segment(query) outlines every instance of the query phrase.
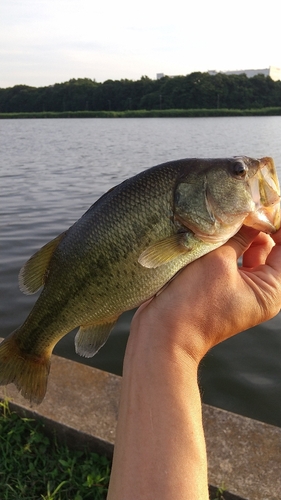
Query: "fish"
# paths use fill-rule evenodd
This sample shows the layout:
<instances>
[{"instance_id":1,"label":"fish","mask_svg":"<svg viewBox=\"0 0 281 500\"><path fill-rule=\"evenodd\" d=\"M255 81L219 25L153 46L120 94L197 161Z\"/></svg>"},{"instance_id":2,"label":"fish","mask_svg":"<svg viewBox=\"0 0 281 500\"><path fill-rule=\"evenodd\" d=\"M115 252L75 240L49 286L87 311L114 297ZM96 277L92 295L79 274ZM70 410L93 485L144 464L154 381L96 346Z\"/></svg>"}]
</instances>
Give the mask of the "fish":
<instances>
[{"instance_id":1,"label":"fish","mask_svg":"<svg viewBox=\"0 0 281 500\"><path fill-rule=\"evenodd\" d=\"M70 331L79 328L75 338L75 349L78 354L85 357L91 357L103 346L122 312L137 307L160 292L184 266L222 245L238 232L243 224L268 233L274 233L280 226L280 188L273 159L269 157L258 159L242 156L235 156L231 158L189 158L167 162L147 169L115 186L97 200L70 228L42 247L24 264L19 274L19 285L22 292L32 294L43 288L36 302L24 323L0 343L0 385L14 384L23 396L33 404L38 404L45 398L52 351L57 342Z\"/></svg>"}]
</instances>

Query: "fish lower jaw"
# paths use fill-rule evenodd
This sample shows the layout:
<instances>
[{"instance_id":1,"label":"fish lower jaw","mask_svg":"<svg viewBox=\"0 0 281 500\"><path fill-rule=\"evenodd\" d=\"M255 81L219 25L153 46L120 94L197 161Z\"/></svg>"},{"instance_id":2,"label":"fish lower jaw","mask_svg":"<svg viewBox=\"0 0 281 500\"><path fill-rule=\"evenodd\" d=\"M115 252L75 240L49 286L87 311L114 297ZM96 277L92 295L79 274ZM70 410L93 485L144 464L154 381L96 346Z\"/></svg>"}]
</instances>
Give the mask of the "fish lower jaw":
<instances>
[{"instance_id":1,"label":"fish lower jaw","mask_svg":"<svg viewBox=\"0 0 281 500\"><path fill-rule=\"evenodd\" d=\"M270 209L265 210L264 208L249 214L244 221L244 225L248 226L269 234L274 233L280 228L280 214L279 203L278 207L274 207Z\"/></svg>"}]
</instances>

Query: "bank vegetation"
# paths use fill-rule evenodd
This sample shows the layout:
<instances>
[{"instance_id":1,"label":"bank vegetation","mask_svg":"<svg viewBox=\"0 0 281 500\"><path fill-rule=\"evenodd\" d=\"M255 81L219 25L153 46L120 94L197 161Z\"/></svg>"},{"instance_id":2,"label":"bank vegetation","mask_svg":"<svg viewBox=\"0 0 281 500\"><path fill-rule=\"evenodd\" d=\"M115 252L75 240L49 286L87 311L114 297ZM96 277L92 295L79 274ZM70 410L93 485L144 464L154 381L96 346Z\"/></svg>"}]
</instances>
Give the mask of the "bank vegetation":
<instances>
[{"instance_id":1,"label":"bank vegetation","mask_svg":"<svg viewBox=\"0 0 281 500\"><path fill-rule=\"evenodd\" d=\"M197 72L184 76L170 77L166 76L158 80L153 80L145 76L136 81L130 80L108 80L102 83L87 78L77 79L44 87L32 87L25 85L17 85L10 88L0 89L0 114L2 118L9 117L18 117L22 114L31 113L30 117L66 117L79 116L84 117L133 116L137 117L148 116L210 116L269 115L281 115L281 81L274 82L271 78L261 74L250 78L245 75L228 75L221 73L213 75Z\"/></svg>"}]
</instances>

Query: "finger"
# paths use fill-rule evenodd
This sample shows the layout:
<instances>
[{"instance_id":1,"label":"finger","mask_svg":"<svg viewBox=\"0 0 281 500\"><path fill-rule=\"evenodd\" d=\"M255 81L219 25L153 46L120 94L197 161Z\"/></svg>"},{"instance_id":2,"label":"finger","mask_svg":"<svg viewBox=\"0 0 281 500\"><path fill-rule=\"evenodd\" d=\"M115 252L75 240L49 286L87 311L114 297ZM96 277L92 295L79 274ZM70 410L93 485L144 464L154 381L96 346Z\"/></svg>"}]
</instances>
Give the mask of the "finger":
<instances>
[{"instance_id":1,"label":"finger","mask_svg":"<svg viewBox=\"0 0 281 500\"><path fill-rule=\"evenodd\" d=\"M255 229L251 228L247 226L242 226L238 233L233 236L224 246L227 246L233 249L236 254L237 259L242 256L252 243L259 234L259 231Z\"/></svg>"},{"instance_id":2,"label":"finger","mask_svg":"<svg viewBox=\"0 0 281 500\"><path fill-rule=\"evenodd\" d=\"M276 243L277 244L281 244L281 229L278 230L278 231L273 234L272 234L271 238L272 236L272 238Z\"/></svg>"},{"instance_id":3,"label":"finger","mask_svg":"<svg viewBox=\"0 0 281 500\"><path fill-rule=\"evenodd\" d=\"M272 239L274 240L275 244L268 256L266 260L266 264L273 268L277 273L281 281L281 229L279 229L276 233L272 235Z\"/></svg>"},{"instance_id":4,"label":"finger","mask_svg":"<svg viewBox=\"0 0 281 500\"><path fill-rule=\"evenodd\" d=\"M272 249L275 244L273 240L270 236L266 234L261 232L257 236L253 241L250 246L245 252L243 256L243 268L252 268L261 265L265 264L267 258Z\"/></svg>"}]
</instances>

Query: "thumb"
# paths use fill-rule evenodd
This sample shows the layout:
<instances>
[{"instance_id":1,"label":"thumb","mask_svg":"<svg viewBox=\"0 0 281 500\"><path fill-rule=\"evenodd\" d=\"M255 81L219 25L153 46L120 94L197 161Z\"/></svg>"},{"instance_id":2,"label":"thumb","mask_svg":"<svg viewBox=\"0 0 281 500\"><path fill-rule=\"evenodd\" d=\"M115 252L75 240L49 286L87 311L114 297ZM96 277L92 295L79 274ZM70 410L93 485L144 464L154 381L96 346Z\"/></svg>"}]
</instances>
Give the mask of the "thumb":
<instances>
[{"instance_id":1,"label":"thumb","mask_svg":"<svg viewBox=\"0 0 281 500\"><path fill-rule=\"evenodd\" d=\"M241 229L224 245L230 246L236 253L237 259L243 255L244 253L250 246L254 240L258 235L260 231L250 227L242 225Z\"/></svg>"}]
</instances>

